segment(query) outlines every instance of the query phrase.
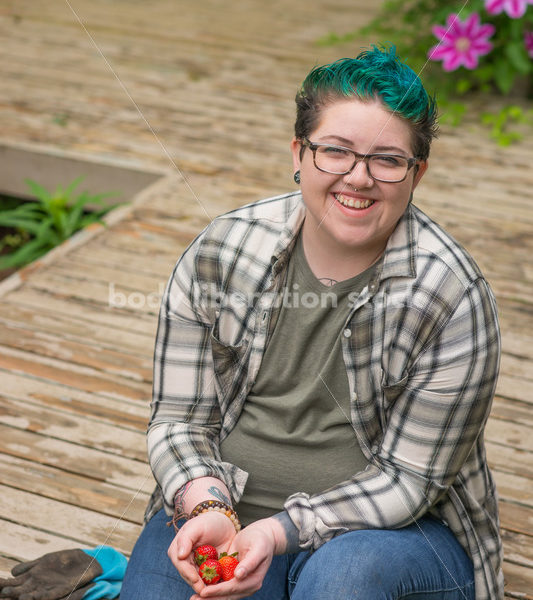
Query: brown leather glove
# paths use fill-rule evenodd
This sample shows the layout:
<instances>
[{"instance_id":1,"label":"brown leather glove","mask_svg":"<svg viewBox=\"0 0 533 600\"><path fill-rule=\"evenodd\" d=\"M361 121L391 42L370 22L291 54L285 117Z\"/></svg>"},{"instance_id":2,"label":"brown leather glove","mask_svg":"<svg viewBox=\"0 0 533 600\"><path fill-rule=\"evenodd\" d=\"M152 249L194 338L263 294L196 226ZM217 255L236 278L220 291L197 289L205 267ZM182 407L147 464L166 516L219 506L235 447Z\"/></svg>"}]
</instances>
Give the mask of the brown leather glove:
<instances>
[{"instance_id":1,"label":"brown leather glove","mask_svg":"<svg viewBox=\"0 0 533 600\"><path fill-rule=\"evenodd\" d=\"M46 554L35 560L16 565L11 571L13 578L4 579L0 577L0 598L7 598L17 600L75 600L80 600L86 592L93 584L91 583L94 578L102 574L102 568L97 560L80 549L69 549Z\"/></svg>"}]
</instances>

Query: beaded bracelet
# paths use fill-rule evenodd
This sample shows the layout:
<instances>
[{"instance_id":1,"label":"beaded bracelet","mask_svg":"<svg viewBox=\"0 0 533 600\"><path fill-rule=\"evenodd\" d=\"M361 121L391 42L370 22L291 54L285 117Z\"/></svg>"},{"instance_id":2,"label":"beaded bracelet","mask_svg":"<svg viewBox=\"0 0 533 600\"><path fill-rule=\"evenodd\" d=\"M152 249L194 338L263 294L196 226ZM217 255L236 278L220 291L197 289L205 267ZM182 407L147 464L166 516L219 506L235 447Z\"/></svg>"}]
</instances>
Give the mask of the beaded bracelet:
<instances>
[{"instance_id":1,"label":"beaded bracelet","mask_svg":"<svg viewBox=\"0 0 533 600\"><path fill-rule=\"evenodd\" d=\"M241 524L237 514L233 508L225 503L218 500L207 500L198 504L191 512L188 518L189 520L203 513L214 511L220 512L228 517L232 522L238 534L241 529Z\"/></svg>"}]
</instances>

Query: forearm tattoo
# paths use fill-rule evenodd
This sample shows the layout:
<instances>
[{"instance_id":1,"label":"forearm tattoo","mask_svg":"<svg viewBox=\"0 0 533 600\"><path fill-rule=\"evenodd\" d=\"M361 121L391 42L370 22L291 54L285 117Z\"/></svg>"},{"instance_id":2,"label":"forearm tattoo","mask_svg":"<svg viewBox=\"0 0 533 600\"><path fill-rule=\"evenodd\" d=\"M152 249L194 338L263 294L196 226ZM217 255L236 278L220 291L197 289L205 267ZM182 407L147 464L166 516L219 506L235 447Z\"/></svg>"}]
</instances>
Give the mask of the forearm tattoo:
<instances>
[{"instance_id":1,"label":"forearm tattoo","mask_svg":"<svg viewBox=\"0 0 533 600\"><path fill-rule=\"evenodd\" d=\"M186 497L192 485L193 481L189 481L180 488L176 493L174 499L174 504L176 511L180 514L185 514L185 505ZM217 486L212 486L207 490L209 494L230 506L231 506L231 501Z\"/></svg>"},{"instance_id":2,"label":"forearm tattoo","mask_svg":"<svg viewBox=\"0 0 533 600\"><path fill-rule=\"evenodd\" d=\"M272 516L280 522L284 529L286 537L287 543L285 550L286 553L295 553L301 550L299 546L299 531L296 527L286 511L283 511Z\"/></svg>"},{"instance_id":3,"label":"forearm tattoo","mask_svg":"<svg viewBox=\"0 0 533 600\"><path fill-rule=\"evenodd\" d=\"M189 481L180 488L176 493L174 498L174 502L175 508L178 512L182 513L184 512L185 498L189 490L192 485L192 481Z\"/></svg>"},{"instance_id":4,"label":"forearm tattoo","mask_svg":"<svg viewBox=\"0 0 533 600\"><path fill-rule=\"evenodd\" d=\"M208 489L209 493L216 498L230 506L231 506L231 501L218 487L212 486Z\"/></svg>"}]
</instances>

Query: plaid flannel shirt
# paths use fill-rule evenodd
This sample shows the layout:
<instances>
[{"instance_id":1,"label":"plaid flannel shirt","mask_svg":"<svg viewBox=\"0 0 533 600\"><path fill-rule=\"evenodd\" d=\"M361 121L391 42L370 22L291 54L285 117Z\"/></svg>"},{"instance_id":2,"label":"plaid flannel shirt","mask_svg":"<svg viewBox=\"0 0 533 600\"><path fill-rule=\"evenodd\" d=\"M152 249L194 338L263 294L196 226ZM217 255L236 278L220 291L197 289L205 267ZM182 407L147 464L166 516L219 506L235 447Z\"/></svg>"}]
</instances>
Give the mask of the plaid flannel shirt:
<instances>
[{"instance_id":1,"label":"plaid flannel shirt","mask_svg":"<svg viewBox=\"0 0 533 600\"><path fill-rule=\"evenodd\" d=\"M483 430L488 417L499 368L500 342L495 302L486 280L464 249L414 205L410 204L389 240L380 270L354 303L342 333L343 355L349 382L352 426L369 464L364 471L318 495L298 493L287 498L285 508L299 532L300 548L312 550L345 531L368 528L401 528L429 511L446 522L474 562L476 600L503 599L502 556L496 490L484 456ZM306 211L299 193L290 193L239 208L215 219L191 244L174 268L162 300L155 350L152 412L148 433L149 459L158 484L146 513L147 520L163 505L170 516L176 491L188 481L203 476L216 476L226 483L235 503L241 497L248 475L236 466L220 460L219 445L235 425L258 372L267 341L270 321L278 306L286 266Z\"/></svg>"}]
</instances>

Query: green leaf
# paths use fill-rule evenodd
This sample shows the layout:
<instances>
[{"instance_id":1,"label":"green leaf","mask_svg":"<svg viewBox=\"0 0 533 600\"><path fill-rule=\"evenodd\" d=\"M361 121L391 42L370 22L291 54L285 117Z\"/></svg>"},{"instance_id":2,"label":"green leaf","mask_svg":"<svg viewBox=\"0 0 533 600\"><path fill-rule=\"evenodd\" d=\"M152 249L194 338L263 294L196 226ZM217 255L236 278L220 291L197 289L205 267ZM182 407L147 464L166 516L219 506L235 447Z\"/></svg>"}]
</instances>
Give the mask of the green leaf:
<instances>
[{"instance_id":1,"label":"green leaf","mask_svg":"<svg viewBox=\"0 0 533 600\"><path fill-rule=\"evenodd\" d=\"M449 124L455 126L459 125L463 118L466 111L466 106L464 103L452 102L446 105L446 110L441 116L441 122Z\"/></svg>"},{"instance_id":2,"label":"green leaf","mask_svg":"<svg viewBox=\"0 0 533 600\"><path fill-rule=\"evenodd\" d=\"M493 78L494 74L494 67L491 63L478 67L475 71L475 75L478 81L485 83L489 82Z\"/></svg>"},{"instance_id":3,"label":"green leaf","mask_svg":"<svg viewBox=\"0 0 533 600\"><path fill-rule=\"evenodd\" d=\"M38 200L42 202L46 202L50 200L51 196L49 192L43 187L39 184L32 180L26 178L25 182L30 189L33 193L33 194Z\"/></svg>"},{"instance_id":4,"label":"green leaf","mask_svg":"<svg viewBox=\"0 0 533 600\"><path fill-rule=\"evenodd\" d=\"M525 122L525 117L524 112L520 106L514 105L508 105L505 110L508 118L514 120L518 122Z\"/></svg>"},{"instance_id":5,"label":"green leaf","mask_svg":"<svg viewBox=\"0 0 533 600\"><path fill-rule=\"evenodd\" d=\"M472 84L470 80L464 78L460 78L456 83L456 91L459 95L463 95L467 92L472 88Z\"/></svg>"},{"instance_id":6,"label":"green leaf","mask_svg":"<svg viewBox=\"0 0 533 600\"><path fill-rule=\"evenodd\" d=\"M21 230L32 234L36 234L39 230L41 226L40 222L33 220L24 218L23 216L13 215L0 215L0 225L7 227L17 228Z\"/></svg>"},{"instance_id":7,"label":"green leaf","mask_svg":"<svg viewBox=\"0 0 533 600\"><path fill-rule=\"evenodd\" d=\"M57 212L54 221L56 232L59 237L62 241L68 238L70 234L68 226L68 214L65 212Z\"/></svg>"},{"instance_id":8,"label":"green leaf","mask_svg":"<svg viewBox=\"0 0 533 600\"><path fill-rule=\"evenodd\" d=\"M74 191L80 184L83 180L84 178L83 176L79 176L79 177L73 180L63 191L63 195L70 199L71 196Z\"/></svg>"},{"instance_id":9,"label":"green leaf","mask_svg":"<svg viewBox=\"0 0 533 600\"><path fill-rule=\"evenodd\" d=\"M495 123L496 119L495 115L491 113L483 113L481 116L481 122L486 125L492 125Z\"/></svg>"},{"instance_id":10,"label":"green leaf","mask_svg":"<svg viewBox=\"0 0 533 600\"><path fill-rule=\"evenodd\" d=\"M31 220L39 221L43 214L41 206L36 203L32 202L27 202L29 203L22 204L12 209L0 211L0 218L10 218L14 217L21 218L25 218Z\"/></svg>"},{"instance_id":11,"label":"green leaf","mask_svg":"<svg viewBox=\"0 0 533 600\"><path fill-rule=\"evenodd\" d=\"M514 41L509 43L505 47L505 54L511 63L519 73L526 74L530 72L533 64L526 51L524 43L521 41Z\"/></svg>"},{"instance_id":12,"label":"green leaf","mask_svg":"<svg viewBox=\"0 0 533 600\"><path fill-rule=\"evenodd\" d=\"M500 59L495 62L494 75L495 82L498 87L503 94L508 94L510 91L513 85L515 77L515 73L509 66L505 59Z\"/></svg>"},{"instance_id":13,"label":"green leaf","mask_svg":"<svg viewBox=\"0 0 533 600\"><path fill-rule=\"evenodd\" d=\"M496 136L496 140L499 145L505 147L510 145L510 144L520 140L523 136L519 133L515 132L501 132Z\"/></svg>"},{"instance_id":14,"label":"green leaf","mask_svg":"<svg viewBox=\"0 0 533 600\"><path fill-rule=\"evenodd\" d=\"M13 268L11 267L19 268L35 260L44 254L49 248L40 240L35 239L29 242L15 252L0 257L0 268Z\"/></svg>"}]
</instances>

